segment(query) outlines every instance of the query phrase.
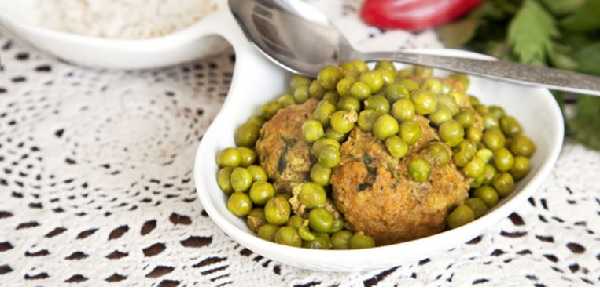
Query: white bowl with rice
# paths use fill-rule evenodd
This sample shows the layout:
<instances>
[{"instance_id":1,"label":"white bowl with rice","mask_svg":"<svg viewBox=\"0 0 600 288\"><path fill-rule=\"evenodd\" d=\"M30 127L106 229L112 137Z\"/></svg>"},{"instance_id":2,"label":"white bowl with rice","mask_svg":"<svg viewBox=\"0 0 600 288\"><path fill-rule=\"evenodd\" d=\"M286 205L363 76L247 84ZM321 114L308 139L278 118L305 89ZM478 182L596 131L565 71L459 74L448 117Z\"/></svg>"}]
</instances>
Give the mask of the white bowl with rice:
<instances>
[{"instance_id":1,"label":"white bowl with rice","mask_svg":"<svg viewBox=\"0 0 600 288\"><path fill-rule=\"evenodd\" d=\"M67 62L85 66L114 69L142 69L168 66L187 62L210 55L219 53L227 46L227 42L234 44L245 39L231 16L225 0L117 0L113 1L97 0L0 0L0 26L32 45Z\"/></svg>"}]
</instances>

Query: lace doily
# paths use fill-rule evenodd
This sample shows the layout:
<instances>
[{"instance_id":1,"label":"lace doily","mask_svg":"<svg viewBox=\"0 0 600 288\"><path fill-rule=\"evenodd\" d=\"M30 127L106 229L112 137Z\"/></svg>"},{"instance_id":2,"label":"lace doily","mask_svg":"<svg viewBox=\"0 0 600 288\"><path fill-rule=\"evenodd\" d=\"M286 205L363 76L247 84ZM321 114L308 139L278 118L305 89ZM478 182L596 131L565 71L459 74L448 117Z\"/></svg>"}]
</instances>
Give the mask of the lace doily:
<instances>
[{"instance_id":1,"label":"lace doily","mask_svg":"<svg viewBox=\"0 0 600 288\"><path fill-rule=\"evenodd\" d=\"M5 34L0 34L0 283L4 285L156 285L160 286L193 285L221 286L230 285L338 286L405 285L600 285L600 184L597 179L600 168L600 153L590 151L578 145L567 143L552 175L541 189L515 213L482 235L444 254L384 270L356 273L330 273L302 270L269 260L241 246L222 233L207 216L197 199L191 173L196 146L227 93L235 59L229 50L220 56L172 68L141 72L97 71L65 64L31 49ZM417 35L401 32L385 32L359 24L353 12L357 4L350 0L340 8L326 0L324 5L348 16L338 19L357 45L375 45L425 47L439 47L434 34L427 32Z\"/></svg>"}]
</instances>

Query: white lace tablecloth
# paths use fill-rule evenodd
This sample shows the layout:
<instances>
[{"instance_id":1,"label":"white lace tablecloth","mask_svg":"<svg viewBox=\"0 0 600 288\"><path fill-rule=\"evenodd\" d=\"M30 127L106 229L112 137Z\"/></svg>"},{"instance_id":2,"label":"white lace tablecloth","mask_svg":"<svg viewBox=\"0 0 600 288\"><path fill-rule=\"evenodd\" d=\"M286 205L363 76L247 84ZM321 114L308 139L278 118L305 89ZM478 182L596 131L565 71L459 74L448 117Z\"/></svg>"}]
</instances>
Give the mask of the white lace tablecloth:
<instances>
[{"instance_id":1,"label":"white lace tablecloth","mask_svg":"<svg viewBox=\"0 0 600 288\"><path fill-rule=\"evenodd\" d=\"M154 71L136 72L95 71L62 63L25 46L16 39L0 33L0 285L135 285L182 286L269 285L296 286L447 285L456 286L477 285L600 285L600 153L590 151L578 145L567 143L553 172L541 189L508 218L475 239L443 254L383 270L357 273L327 273L302 270L269 260L241 246L222 233L207 216L197 198L192 176L194 153L203 132L219 109L228 89L234 58L230 52L191 64ZM323 3L335 12L340 9L348 15L337 20L357 45L387 46L440 47L432 31L416 35L400 32L385 32L362 26L353 14L356 5L350 1L342 7Z\"/></svg>"}]
</instances>

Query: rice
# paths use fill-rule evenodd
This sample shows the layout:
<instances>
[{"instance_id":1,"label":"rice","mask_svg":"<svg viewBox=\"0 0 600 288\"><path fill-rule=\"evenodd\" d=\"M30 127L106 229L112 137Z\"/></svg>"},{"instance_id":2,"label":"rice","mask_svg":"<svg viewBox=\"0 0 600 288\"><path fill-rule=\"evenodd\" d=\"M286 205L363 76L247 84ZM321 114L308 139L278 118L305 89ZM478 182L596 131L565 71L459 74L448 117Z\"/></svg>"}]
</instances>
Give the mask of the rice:
<instances>
[{"instance_id":1,"label":"rice","mask_svg":"<svg viewBox=\"0 0 600 288\"><path fill-rule=\"evenodd\" d=\"M217 6L208 0L38 0L38 8L34 16L34 21L39 25L51 29L90 36L110 38L133 39L149 38L163 36L187 27L198 21L215 10Z\"/></svg>"}]
</instances>

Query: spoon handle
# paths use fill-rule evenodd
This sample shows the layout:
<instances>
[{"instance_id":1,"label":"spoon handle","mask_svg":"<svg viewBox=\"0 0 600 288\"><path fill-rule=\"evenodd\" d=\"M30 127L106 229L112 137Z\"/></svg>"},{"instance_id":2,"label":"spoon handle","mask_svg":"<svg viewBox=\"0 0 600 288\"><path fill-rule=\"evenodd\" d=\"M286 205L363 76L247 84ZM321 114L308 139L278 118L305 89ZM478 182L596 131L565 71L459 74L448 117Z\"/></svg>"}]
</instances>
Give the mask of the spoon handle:
<instances>
[{"instance_id":1,"label":"spoon handle","mask_svg":"<svg viewBox=\"0 0 600 288\"><path fill-rule=\"evenodd\" d=\"M539 66L521 64L504 61L483 60L450 56L444 56L428 54L421 54L406 52L372 52L361 54L362 59L371 60L375 60L386 59L408 64L423 65L463 73L469 74L527 85L540 86L551 89L590 95L600 96L600 77L596 77L568 71Z\"/></svg>"}]
</instances>

